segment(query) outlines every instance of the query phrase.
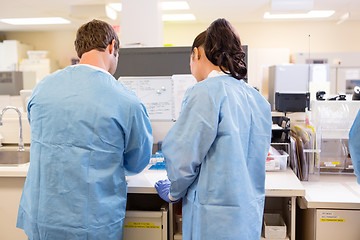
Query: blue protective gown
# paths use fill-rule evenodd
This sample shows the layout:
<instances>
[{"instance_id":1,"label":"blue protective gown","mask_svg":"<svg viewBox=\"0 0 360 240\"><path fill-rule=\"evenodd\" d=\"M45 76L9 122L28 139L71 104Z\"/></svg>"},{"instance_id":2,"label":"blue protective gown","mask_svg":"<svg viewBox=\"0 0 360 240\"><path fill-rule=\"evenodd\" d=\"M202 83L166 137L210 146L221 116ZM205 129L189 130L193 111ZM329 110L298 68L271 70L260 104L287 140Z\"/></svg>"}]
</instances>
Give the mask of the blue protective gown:
<instances>
[{"instance_id":1,"label":"blue protective gown","mask_svg":"<svg viewBox=\"0 0 360 240\"><path fill-rule=\"evenodd\" d=\"M355 173L357 177L357 181L360 185L360 109L350 130L349 135L349 149Z\"/></svg>"},{"instance_id":2,"label":"blue protective gown","mask_svg":"<svg viewBox=\"0 0 360 240\"><path fill-rule=\"evenodd\" d=\"M253 88L245 83L226 75L206 79L198 83L186 92L182 105L182 109L179 118L164 140L162 148L165 160L168 177L171 182L170 195L176 199L183 197L183 239L190 240L204 239L209 240L227 239L256 240L260 239L265 195L265 160L270 147L272 119L269 103Z\"/></svg>"},{"instance_id":3,"label":"blue protective gown","mask_svg":"<svg viewBox=\"0 0 360 240\"><path fill-rule=\"evenodd\" d=\"M151 154L152 144L151 125L144 106L134 94L106 72L88 65L78 65L65 68L46 77L34 88L28 107L28 116L31 127L31 141L30 166L19 207L17 227L22 228L31 240L44 239L84 240L97 239L122 239L127 193L125 170L136 173L142 171L148 164Z\"/></svg>"}]
</instances>

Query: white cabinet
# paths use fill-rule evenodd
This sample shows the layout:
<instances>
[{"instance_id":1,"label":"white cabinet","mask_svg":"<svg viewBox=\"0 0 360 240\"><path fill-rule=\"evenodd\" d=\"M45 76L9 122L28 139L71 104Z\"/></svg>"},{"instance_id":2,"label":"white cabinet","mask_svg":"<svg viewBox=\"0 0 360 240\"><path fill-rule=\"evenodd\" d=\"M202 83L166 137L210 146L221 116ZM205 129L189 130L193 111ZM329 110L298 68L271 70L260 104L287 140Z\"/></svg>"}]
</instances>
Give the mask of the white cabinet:
<instances>
[{"instance_id":1,"label":"white cabinet","mask_svg":"<svg viewBox=\"0 0 360 240\"><path fill-rule=\"evenodd\" d=\"M302 211L301 215L303 218L299 234L302 235L300 239L313 240L337 240L341 239L352 240L358 240L360 235L360 228L355 226L358 226L360 221L360 210L346 210L324 209L308 209Z\"/></svg>"},{"instance_id":2,"label":"white cabinet","mask_svg":"<svg viewBox=\"0 0 360 240\"><path fill-rule=\"evenodd\" d=\"M0 239L7 239L26 240L28 239L23 230L16 228L17 216L18 209L23 187L25 181L25 177L0 177L0 235Z\"/></svg>"},{"instance_id":3,"label":"white cabinet","mask_svg":"<svg viewBox=\"0 0 360 240\"><path fill-rule=\"evenodd\" d=\"M169 204L164 201L158 196L153 182L166 177L166 172L162 170L154 171L146 170L137 175L127 177L128 189L128 194L125 225L124 231L126 235L125 239L157 239L166 240L181 239L181 235L178 232L176 217L181 207L181 203ZM266 196L265 212L281 212L288 229L287 234L290 240L295 240L296 202L296 198L305 195L305 191L301 183L289 168L285 171L277 172L266 172L265 192ZM16 224L17 212L23 186L29 165L23 167L5 168L0 168L0 209L0 239L27 239L23 231L15 227ZM141 237L143 233L147 237Z\"/></svg>"},{"instance_id":4,"label":"white cabinet","mask_svg":"<svg viewBox=\"0 0 360 240\"><path fill-rule=\"evenodd\" d=\"M160 211L142 211L130 210L126 211L126 214L124 222L124 236L123 234L124 239L129 240L147 239L148 240L167 240L167 234L168 210L164 209Z\"/></svg>"},{"instance_id":5,"label":"white cabinet","mask_svg":"<svg viewBox=\"0 0 360 240\"><path fill-rule=\"evenodd\" d=\"M303 182L307 196L299 198L298 204L300 208L297 212L297 229L298 239L313 240L337 240L341 239L348 240L358 240L360 235L360 228L358 227L360 220L360 186L356 181L356 176L352 175L321 175L319 181L315 182Z\"/></svg>"},{"instance_id":6,"label":"white cabinet","mask_svg":"<svg viewBox=\"0 0 360 240\"><path fill-rule=\"evenodd\" d=\"M0 45L0 70L3 71L17 71L18 69L20 60L27 57L27 51L32 49L32 47L28 45L22 43L16 40L4 40Z\"/></svg>"}]
</instances>

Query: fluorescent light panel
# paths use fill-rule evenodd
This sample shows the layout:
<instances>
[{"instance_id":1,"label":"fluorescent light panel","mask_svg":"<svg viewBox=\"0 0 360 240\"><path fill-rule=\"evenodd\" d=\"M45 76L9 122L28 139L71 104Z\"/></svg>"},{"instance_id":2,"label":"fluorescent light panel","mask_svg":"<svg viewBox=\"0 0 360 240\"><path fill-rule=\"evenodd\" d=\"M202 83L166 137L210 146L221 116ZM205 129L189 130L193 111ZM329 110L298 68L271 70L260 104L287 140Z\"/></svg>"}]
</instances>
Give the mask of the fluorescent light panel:
<instances>
[{"instance_id":1,"label":"fluorescent light panel","mask_svg":"<svg viewBox=\"0 0 360 240\"><path fill-rule=\"evenodd\" d=\"M117 11L110 6L108 5L106 5L105 8L105 12L107 17L113 20L116 20L117 18Z\"/></svg>"},{"instance_id":2,"label":"fluorescent light panel","mask_svg":"<svg viewBox=\"0 0 360 240\"><path fill-rule=\"evenodd\" d=\"M16 18L0 19L0 21L8 24L15 25L38 25L57 24L69 24L70 22L69 20L59 17L50 17L46 18Z\"/></svg>"},{"instance_id":3,"label":"fluorescent light panel","mask_svg":"<svg viewBox=\"0 0 360 240\"><path fill-rule=\"evenodd\" d=\"M122 3L109 3L108 6L109 6L115 10L119 12L123 11L122 10Z\"/></svg>"},{"instance_id":4,"label":"fluorescent light panel","mask_svg":"<svg viewBox=\"0 0 360 240\"><path fill-rule=\"evenodd\" d=\"M167 10L185 10L190 9L189 5L188 5L187 1L165 1L161 3L162 10L166 11ZM164 21L190 21L195 20L195 16L192 14L163 14L162 19ZM120 3L109 3L108 5L112 8L117 11L122 11L122 4Z\"/></svg>"},{"instance_id":5,"label":"fluorescent light panel","mask_svg":"<svg viewBox=\"0 0 360 240\"><path fill-rule=\"evenodd\" d=\"M194 15L192 14L165 14L162 16L162 20L165 21L191 21L196 19Z\"/></svg>"},{"instance_id":6,"label":"fluorescent light panel","mask_svg":"<svg viewBox=\"0 0 360 240\"><path fill-rule=\"evenodd\" d=\"M161 3L162 10L184 10L191 9L186 1L167 1ZM115 10L119 12L122 11L122 4L120 3L109 3L108 5Z\"/></svg>"},{"instance_id":7,"label":"fluorescent light panel","mask_svg":"<svg viewBox=\"0 0 360 240\"><path fill-rule=\"evenodd\" d=\"M336 23L336 24L340 24L347 20L350 16L350 13L348 12L346 13L340 17L340 18Z\"/></svg>"},{"instance_id":8,"label":"fluorescent light panel","mask_svg":"<svg viewBox=\"0 0 360 240\"><path fill-rule=\"evenodd\" d=\"M170 2L162 2L162 10L186 10L190 8L187 2L185 1L170 1L172 2L168 1Z\"/></svg>"},{"instance_id":9,"label":"fluorescent light panel","mask_svg":"<svg viewBox=\"0 0 360 240\"><path fill-rule=\"evenodd\" d=\"M286 14L272 14L268 12L265 12L264 17L266 19L297 19L316 18L325 18L329 17L335 13L335 11L331 10L320 10L316 11L310 11L307 13Z\"/></svg>"},{"instance_id":10,"label":"fluorescent light panel","mask_svg":"<svg viewBox=\"0 0 360 240\"><path fill-rule=\"evenodd\" d=\"M303 12L313 10L314 0L271 0L271 11L274 12L291 12L289 11L296 12Z\"/></svg>"}]
</instances>

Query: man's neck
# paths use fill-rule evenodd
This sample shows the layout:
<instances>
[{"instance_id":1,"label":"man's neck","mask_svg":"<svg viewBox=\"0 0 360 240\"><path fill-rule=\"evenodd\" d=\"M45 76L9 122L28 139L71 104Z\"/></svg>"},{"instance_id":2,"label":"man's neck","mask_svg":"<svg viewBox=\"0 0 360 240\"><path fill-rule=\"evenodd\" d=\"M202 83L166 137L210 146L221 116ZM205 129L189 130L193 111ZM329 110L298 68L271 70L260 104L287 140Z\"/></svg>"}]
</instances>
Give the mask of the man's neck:
<instances>
[{"instance_id":1,"label":"man's neck","mask_svg":"<svg viewBox=\"0 0 360 240\"><path fill-rule=\"evenodd\" d=\"M109 70L105 61L104 62L103 54L105 53L95 50L91 50L91 51L84 53L81 58L79 64L86 64L98 67L103 69L106 71L108 71Z\"/></svg>"}]
</instances>

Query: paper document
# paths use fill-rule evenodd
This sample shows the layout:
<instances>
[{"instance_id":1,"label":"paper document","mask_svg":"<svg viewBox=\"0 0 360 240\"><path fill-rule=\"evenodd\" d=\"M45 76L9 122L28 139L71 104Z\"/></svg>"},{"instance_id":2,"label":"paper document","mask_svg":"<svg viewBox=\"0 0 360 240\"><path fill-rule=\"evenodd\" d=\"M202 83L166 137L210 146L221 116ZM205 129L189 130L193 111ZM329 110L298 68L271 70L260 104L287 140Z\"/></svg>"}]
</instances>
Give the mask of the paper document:
<instances>
[{"instance_id":1,"label":"paper document","mask_svg":"<svg viewBox=\"0 0 360 240\"><path fill-rule=\"evenodd\" d=\"M157 181L166 179L168 178L167 175L166 171L160 171L152 170L154 171L145 173L145 176L146 178L153 187Z\"/></svg>"}]
</instances>

